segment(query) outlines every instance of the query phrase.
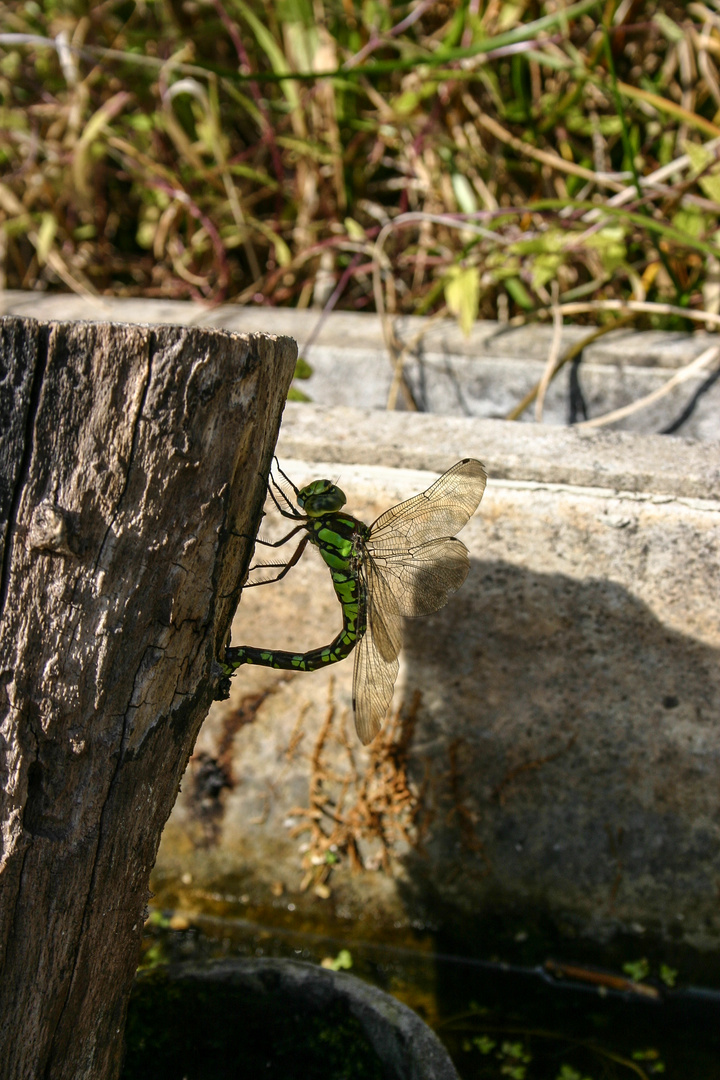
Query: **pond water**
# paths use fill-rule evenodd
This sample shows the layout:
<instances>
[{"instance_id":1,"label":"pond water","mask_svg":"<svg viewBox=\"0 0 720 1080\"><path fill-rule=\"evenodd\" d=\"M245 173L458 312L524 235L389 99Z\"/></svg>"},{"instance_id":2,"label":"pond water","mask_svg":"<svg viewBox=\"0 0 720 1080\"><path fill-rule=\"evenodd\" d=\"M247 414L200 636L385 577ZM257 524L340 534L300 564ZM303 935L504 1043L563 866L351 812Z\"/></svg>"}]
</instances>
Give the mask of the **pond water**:
<instances>
[{"instance_id":1,"label":"pond water","mask_svg":"<svg viewBox=\"0 0 720 1080\"><path fill-rule=\"evenodd\" d=\"M396 941L360 940L344 934L319 932L280 907L243 916L152 912L146 930L143 965L147 968L170 962L252 956L283 957L344 969L388 992L415 1010L436 1032L451 1055L462 1080L609 1080L634 1077L647 1080L662 1076L706 1080L716 1075L720 1058L720 966L716 958L645 940L641 957L637 941L617 940L605 947L577 942L571 954L569 943L543 939L537 928L506 939L498 926L490 938L487 926L478 940L493 940L498 950L491 955L470 956L449 937L422 927L398 929ZM356 1075L374 1076L370 1066ZM291 1076L286 1070L277 1073L279 1080Z\"/></svg>"}]
</instances>

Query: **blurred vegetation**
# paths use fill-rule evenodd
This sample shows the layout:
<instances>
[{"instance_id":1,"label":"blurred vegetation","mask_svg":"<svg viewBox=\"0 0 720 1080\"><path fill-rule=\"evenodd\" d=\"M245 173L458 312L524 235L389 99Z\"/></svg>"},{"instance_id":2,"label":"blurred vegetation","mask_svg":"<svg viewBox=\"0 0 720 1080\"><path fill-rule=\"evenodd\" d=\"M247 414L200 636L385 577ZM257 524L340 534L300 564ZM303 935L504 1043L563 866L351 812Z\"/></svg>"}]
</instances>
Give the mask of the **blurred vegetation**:
<instances>
[{"instance_id":1,"label":"blurred vegetation","mask_svg":"<svg viewBox=\"0 0 720 1080\"><path fill-rule=\"evenodd\" d=\"M467 330L474 318L526 319L557 313L593 324L633 304L637 325L683 326L720 323L720 2L473 0L423 0L394 4L373 0L111 0L97 3L28 0L0 5L0 286L122 295L420 314L451 312Z\"/></svg>"}]
</instances>

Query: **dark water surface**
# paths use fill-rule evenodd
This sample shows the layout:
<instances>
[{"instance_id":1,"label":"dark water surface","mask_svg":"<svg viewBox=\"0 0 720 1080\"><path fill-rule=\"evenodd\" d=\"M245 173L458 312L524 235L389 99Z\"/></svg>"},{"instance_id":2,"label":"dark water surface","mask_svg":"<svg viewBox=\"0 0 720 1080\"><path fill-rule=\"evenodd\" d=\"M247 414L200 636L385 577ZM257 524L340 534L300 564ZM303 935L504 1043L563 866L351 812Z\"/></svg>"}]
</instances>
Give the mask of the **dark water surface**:
<instances>
[{"instance_id":1,"label":"dark water surface","mask_svg":"<svg viewBox=\"0 0 720 1080\"><path fill-rule=\"evenodd\" d=\"M264 912L268 922L216 915L164 915L156 910L148 923L144 966L191 960L260 956L284 957L342 967L351 961L351 973L372 983L408 1004L436 1031L448 1049L463 1080L613 1080L617 1078L704 1080L720 1079L720 964L716 958L643 941L641 957L637 939L619 940L602 949L585 944L570 954L567 943L540 940L537 934L505 940L500 929L489 939L486 927L480 940L492 940L497 949L486 957L467 957L467 945L457 945L446 935L399 929L396 941L377 942L315 932L277 919L277 912ZM339 1073L326 1059L325 1077L375 1076L374 1066L343 1040L348 1054ZM273 1073L281 1080L312 1073L292 1071L301 1062L297 1051ZM166 1029L172 1023L173 1010L171 1002L161 1021ZM137 1002L131 1010L129 1034L137 1023ZM234 1012L234 1027L242 1026L244 1010ZM124 1080L141 1080L142 1073L125 1071ZM187 1002L174 1010L179 1025ZM634 983L625 966L633 960L632 975L642 980ZM328 1030L338 1030L339 1019Z\"/></svg>"}]
</instances>

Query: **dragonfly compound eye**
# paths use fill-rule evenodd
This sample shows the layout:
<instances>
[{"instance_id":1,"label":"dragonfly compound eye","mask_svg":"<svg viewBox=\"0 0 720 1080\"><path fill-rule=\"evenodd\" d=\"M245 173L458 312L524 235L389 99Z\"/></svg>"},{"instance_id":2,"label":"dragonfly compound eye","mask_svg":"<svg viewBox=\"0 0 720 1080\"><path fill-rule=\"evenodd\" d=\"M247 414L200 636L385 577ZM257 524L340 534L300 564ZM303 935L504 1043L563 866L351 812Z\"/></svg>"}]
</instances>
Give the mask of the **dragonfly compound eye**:
<instances>
[{"instance_id":1,"label":"dragonfly compound eye","mask_svg":"<svg viewBox=\"0 0 720 1080\"><path fill-rule=\"evenodd\" d=\"M346 497L343 491L328 480L317 480L303 488L299 493L297 499L299 505L309 517L314 517L338 511L346 502Z\"/></svg>"}]
</instances>

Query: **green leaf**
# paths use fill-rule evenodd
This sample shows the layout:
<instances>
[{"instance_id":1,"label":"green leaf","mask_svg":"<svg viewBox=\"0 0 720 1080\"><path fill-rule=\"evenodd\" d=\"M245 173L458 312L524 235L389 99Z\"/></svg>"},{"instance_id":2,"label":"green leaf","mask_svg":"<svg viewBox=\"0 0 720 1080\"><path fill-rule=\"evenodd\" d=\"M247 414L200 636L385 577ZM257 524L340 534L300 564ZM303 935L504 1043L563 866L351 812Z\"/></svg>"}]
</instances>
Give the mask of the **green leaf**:
<instances>
[{"instance_id":1,"label":"green leaf","mask_svg":"<svg viewBox=\"0 0 720 1080\"><path fill-rule=\"evenodd\" d=\"M660 966L660 978L668 987L673 988L675 985L679 971L663 963Z\"/></svg>"},{"instance_id":2,"label":"green leaf","mask_svg":"<svg viewBox=\"0 0 720 1080\"><path fill-rule=\"evenodd\" d=\"M457 7L452 17L447 24L447 30L442 39L441 49L451 49L460 44L465 24L465 20L467 3L460 3Z\"/></svg>"},{"instance_id":3,"label":"green leaf","mask_svg":"<svg viewBox=\"0 0 720 1080\"><path fill-rule=\"evenodd\" d=\"M699 178L697 182L704 194L714 201L720 203L720 167L715 162L715 155L703 146L685 141L684 148L686 153L690 160L694 175ZM714 167L704 176L699 175L711 165Z\"/></svg>"},{"instance_id":4,"label":"green leaf","mask_svg":"<svg viewBox=\"0 0 720 1080\"><path fill-rule=\"evenodd\" d=\"M140 969L145 970L151 969L162 965L167 962L164 945L160 942L156 942L147 949L142 958Z\"/></svg>"},{"instance_id":5,"label":"green leaf","mask_svg":"<svg viewBox=\"0 0 720 1080\"><path fill-rule=\"evenodd\" d=\"M351 953L347 949L342 949L328 966L332 970L336 971L345 969L348 970L352 968L353 964Z\"/></svg>"},{"instance_id":6,"label":"green leaf","mask_svg":"<svg viewBox=\"0 0 720 1080\"><path fill-rule=\"evenodd\" d=\"M662 1066L659 1070L656 1063L661 1064L661 1058L660 1053L654 1046L643 1050L636 1050L632 1052L631 1056L634 1061L652 1062L652 1071L664 1071Z\"/></svg>"},{"instance_id":7,"label":"green leaf","mask_svg":"<svg viewBox=\"0 0 720 1080\"><path fill-rule=\"evenodd\" d=\"M138 246L146 250L152 249L157 228L157 222L150 220L144 220L139 223L136 233L136 241Z\"/></svg>"},{"instance_id":8,"label":"green leaf","mask_svg":"<svg viewBox=\"0 0 720 1080\"><path fill-rule=\"evenodd\" d=\"M297 66L304 70L313 70L315 66L315 59L320 46L320 41L317 29L312 20L307 24L304 17L297 17L299 12L291 17L282 19L284 41L287 50Z\"/></svg>"},{"instance_id":9,"label":"green leaf","mask_svg":"<svg viewBox=\"0 0 720 1080\"><path fill-rule=\"evenodd\" d=\"M477 1036L472 1039L472 1045L484 1055L489 1054L497 1045L496 1041L486 1035L481 1036Z\"/></svg>"},{"instance_id":10,"label":"green leaf","mask_svg":"<svg viewBox=\"0 0 720 1080\"><path fill-rule=\"evenodd\" d=\"M557 1076L556 1080L590 1080L590 1077L582 1077L581 1073L565 1062L561 1067L560 1071Z\"/></svg>"},{"instance_id":11,"label":"green leaf","mask_svg":"<svg viewBox=\"0 0 720 1080\"><path fill-rule=\"evenodd\" d=\"M291 386L288 392L287 399L289 401L302 402L307 403L312 401L312 398L299 389L293 386Z\"/></svg>"},{"instance_id":12,"label":"green leaf","mask_svg":"<svg viewBox=\"0 0 720 1080\"><path fill-rule=\"evenodd\" d=\"M458 173L453 173L451 178L453 190L456 198L459 209L464 213L471 214L477 212L478 206L474 191L467 177Z\"/></svg>"},{"instance_id":13,"label":"green leaf","mask_svg":"<svg viewBox=\"0 0 720 1080\"><path fill-rule=\"evenodd\" d=\"M97 236L97 227L92 223L88 223L79 226L73 230L73 238L78 241L81 241L93 239Z\"/></svg>"},{"instance_id":14,"label":"green leaf","mask_svg":"<svg viewBox=\"0 0 720 1080\"><path fill-rule=\"evenodd\" d=\"M557 253L563 251L572 237L567 230L556 228L549 228L543 233L528 240L518 241L509 246L509 250L521 255L552 253Z\"/></svg>"},{"instance_id":15,"label":"green leaf","mask_svg":"<svg viewBox=\"0 0 720 1080\"><path fill-rule=\"evenodd\" d=\"M349 238L356 241L364 241L366 238L366 233L363 227L351 217L346 217L344 220L344 224Z\"/></svg>"},{"instance_id":16,"label":"green leaf","mask_svg":"<svg viewBox=\"0 0 720 1080\"><path fill-rule=\"evenodd\" d=\"M693 170L696 174L701 172L714 161L714 154L702 146L686 141L684 145L685 152L689 158Z\"/></svg>"},{"instance_id":17,"label":"green leaf","mask_svg":"<svg viewBox=\"0 0 720 1080\"><path fill-rule=\"evenodd\" d=\"M270 189L274 191L278 189L279 185L277 181L266 173L262 171L241 163L234 163L227 165L227 170L234 175L241 176Z\"/></svg>"},{"instance_id":18,"label":"green leaf","mask_svg":"<svg viewBox=\"0 0 720 1080\"><path fill-rule=\"evenodd\" d=\"M675 20L663 12L656 12L653 16L652 20L659 28L671 44L676 45L683 41L685 36L685 31L679 26Z\"/></svg>"},{"instance_id":19,"label":"green leaf","mask_svg":"<svg viewBox=\"0 0 720 1080\"><path fill-rule=\"evenodd\" d=\"M496 33L502 33L508 30L514 29L521 20L527 4L519 0L519 2L510 2L503 4L501 8L495 24Z\"/></svg>"},{"instance_id":20,"label":"green leaf","mask_svg":"<svg viewBox=\"0 0 720 1080\"><path fill-rule=\"evenodd\" d=\"M301 380L310 378L313 374L313 368L304 358L299 356L296 362L294 373L294 378L301 379Z\"/></svg>"},{"instance_id":21,"label":"green leaf","mask_svg":"<svg viewBox=\"0 0 720 1080\"><path fill-rule=\"evenodd\" d=\"M292 261L292 255L287 244L280 235L263 220L255 218L249 218L248 223L259 232L273 245L274 249L275 258L279 266L288 266Z\"/></svg>"},{"instance_id":22,"label":"green leaf","mask_svg":"<svg viewBox=\"0 0 720 1080\"><path fill-rule=\"evenodd\" d=\"M538 256L533 262L531 268L531 279L533 286L537 288L543 286L556 278L558 269L562 264L565 258L560 254L546 254Z\"/></svg>"},{"instance_id":23,"label":"green leaf","mask_svg":"<svg viewBox=\"0 0 720 1080\"><path fill-rule=\"evenodd\" d=\"M451 268L446 275L444 289L445 299L449 309L458 319L460 327L465 335L469 335L473 324L477 317L479 307L480 287L480 273L478 267L463 268L455 266Z\"/></svg>"},{"instance_id":24,"label":"green leaf","mask_svg":"<svg viewBox=\"0 0 720 1080\"><path fill-rule=\"evenodd\" d=\"M42 215L41 223L38 232L38 237L36 247L37 258L40 264L44 266L54 241L57 229L57 221L51 213L47 212Z\"/></svg>"},{"instance_id":25,"label":"green leaf","mask_svg":"<svg viewBox=\"0 0 720 1080\"><path fill-rule=\"evenodd\" d=\"M601 116L591 119L585 114L575 110L572 114L565 114L565 125L569 131L591 137L596 130L603 136L615 136L620 134L622 130L622 122L620 116Z\"/></svg>"},{"instance_id":26,"label":"green leaf","mask_svg":"<svg viewBox=\"0 0 720 1080\"><path fill-rule=\"evenodd\" d=\"M170 919L161 909L152 909L151 910L146 921L148 925L156 928L167 929L170 924Z\"/></svg>"},{"instance_id":27,"label":"green leaf","mask_svg":"<svg viewBox=\"0 0 720 1080\"><path fill-rule=\"evenodd\" d=\"M421 98L420 94L414 90L409 90L402 93L392 100L391 106L396 115L402 116L412 114L415 110L420 102Z\"/></svg>"},{"instance_id":28,"label":"green leaf","mask_svg":"<svg viewBox=\"0 0 720 1080\"><path fill-rule=\"evenodd\" d=\"M672 218L672 224L677 230L691 238L697 240L706 233L708 226L705 216L699 208L692 206L688 206L677 211Z\"/></svg>"},{"instance_id":29,"label":"green leaf","mask_svg":"<svg viewBox=\"0 0 720 1080\"><path fill-rule=\"evenodd\" d=\"M15 217L8 217L3 223L3 230L8 237L23 236L33 227L33 220L29 212Z\"/></svg>"},{"instance_id":30,"label":"green leaf","mask_svg":"<svg viewBox=\"0 0 720 1080\"><path fill-rule=\"evenodd\" d=\"M622 970L632 981L639 982L646 978L650 970L649 962L646 958L642 958L636 961L629 961L622 965Z\"/></svg>"},{"instance_id":31,"label":"green leaf","mask_svg":"<svg viewBox=\"0 0 720 1080\"><path fill-rule=\"evenodd\" d=\"M720 174L714 171L708 175L702 177L697 181L704 194L717 203L720 203Z\"/></svg>"},{"instance_id":32,"label":"green leaf","mask_svg":"<svg viewBox=\"0 0 720 1080\"><path fill-rule=\"evenodd\" d=\"M260 47L266 54L275 74L280 75L290 74L291 70L282 50L265 25L243 0L231 0L232 5L239 10L253 32ZM281 84L283 92L291 108L300 108L300 100L296 81L283 80Z\"/></svg>"},{"instance_id":33,"label":"green leaf","mask_svg":"<svg viewBox=\"0 0 720 1080\"><path fill-rule=\"evenodd\" d=\"M501 1053L508 1057L514 1058L518 1061L528 1063L532 1060L531 1055L526 1052L522 1042L516 1042L504 1041L502 1044Z\"/></svg>"},{"instance_id":34,"label":"green leaf","mask_svg":"<svg viewBox=\"0 0 720 1080\"><path fill-rule=\"evenodd\" d=\"M361 11L361 25L369 27L375 27L380 32L389 30L392 24L390 6L385 3L380 3L375 0L363 0Z\"/></svg>"},{"instance_id":35,"label":"green leaf","mask_svg":"<svg viewBox=\"0 0 720 1080\"><path fill-rule=\"evenodd\" d=\"M281 0L277 5L279 17L283 24L289 22L297 22L306 27L314 27L315 23L313 8L311 3L306 0Z\"/></svg>"},{"instance_id":36,"label":"green leaf","mask_svg":"<svg viewBox=\"0 0 720 1080\"><path fill-rule=\"evenodd\" d=\"M597 250L601 260L603 268L606 273L612 273L627 261L627 252L625 242L625 230L620 226L607 226L589 237L586 242L587 247Z\"/></svg>"},{"instance_id":37,"label":"green leaf","mask_svg":"<svg viewBox=\"0 0 720 1080\"><path fill-rule=\"evenodd\" d=\"M20 53L15 51L9 53L0 59L0 74L5 77L11 80L17 79L20 73L22 65L22 59Z\"/></svg>"},{"instance_id":38,"label":"green leaf","mask_svg":"<svg viewBox=\"0 0 720 1080\"><path fill-rule=\"evenodd\" d=\"M278 145L295 151L299 154L326 164L330 164L336 161L337 156L334 151L320 144L314 143L308 140L296 138L289 136L278 136L276 140Z\"/></svg>"},{"instance_id":39,"label":"green leaf","mask_svg":"<svg viewBox=\"0 0 720 1080\"><path fill-rule=\"evenodd\" d=\"M521 307L526 310L532 310L535 306L532 298L525 287L522 281L517 277L507 277L504 282L505 288L512 299Z\"/></svg>"},{"instance_id":40,"label":"green leaf","mask_svg":"<svg viewBox=\"0 0 720 1080\"><path fill-rule=\"evenodd\" d=\"M142 132L146 132L150 131L154 128L156 123L155 116L144 113L138 113L128 117L127 122L135 131Z\"/></svg>"}]
</instances>

